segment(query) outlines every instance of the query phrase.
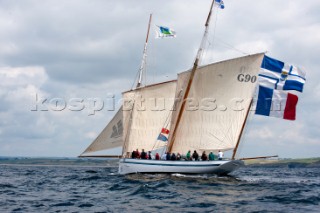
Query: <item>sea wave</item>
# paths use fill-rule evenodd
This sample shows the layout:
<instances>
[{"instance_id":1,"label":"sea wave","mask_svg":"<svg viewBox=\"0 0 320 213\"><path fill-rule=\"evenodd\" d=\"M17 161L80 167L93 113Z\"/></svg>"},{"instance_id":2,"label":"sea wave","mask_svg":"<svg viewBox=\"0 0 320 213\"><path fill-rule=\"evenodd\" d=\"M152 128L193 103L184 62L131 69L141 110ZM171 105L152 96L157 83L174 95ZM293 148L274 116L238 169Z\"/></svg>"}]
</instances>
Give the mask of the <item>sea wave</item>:
<instances>
[{"instance_id":1,"label":"sea wave","mask_svg":"<svg viewBox=\"0 0 320 213\"><path fill-rule=\"evenodd\" d=\"M235 172L230 176L219 177L215 175L155 174L144 174L118 175L116 166L93 167L73 166L36 166L0 165L0 212L82 212L86 211L93 212L166 212L170 211L175 212L287 212L317 212L320 202L320 182L319 178L320 172L318 168L294 168L246 167Z\"/></svg>"}]
</instances>

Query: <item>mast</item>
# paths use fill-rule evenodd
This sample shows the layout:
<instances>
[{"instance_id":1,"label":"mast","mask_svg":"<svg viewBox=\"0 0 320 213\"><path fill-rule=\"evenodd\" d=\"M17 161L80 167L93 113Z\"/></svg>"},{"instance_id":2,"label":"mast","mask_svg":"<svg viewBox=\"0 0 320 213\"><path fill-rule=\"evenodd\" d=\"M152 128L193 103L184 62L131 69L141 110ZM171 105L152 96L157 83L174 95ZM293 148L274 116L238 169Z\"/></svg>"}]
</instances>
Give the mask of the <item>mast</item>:
<instances>
[{"instance_id":1,"label":"mast","mask_svg":"<svg viewBox=\"0 0 320 213\"><path fill-rule=\"evenodd\" d=\"M233 161L235 158L235 156L239 146L243 132L245 127L246 121L247 121L251 106L253 102L253 99L251 99L248 109L246 113L246 117L243 123L240 134L239 135L236 146L235 147L233 152L232 159Z\"/></svg>"},{"instance_id":2,"label":"mast","mask_svg":"<svg viewBox=\"0 0 320 213\"><path fill-rule=\"evenodd\" d=\"M142 60L141 65L139 70L139 74L138 81L136 87L136 88L140 88L142 83L142 78L144 73L146 61L147 55L147 47L149 36L151 22L152 18L152 14L150 14L146 39L144 47ZM126 158L125 157L126 153L125 153L127 148L128 138L130 133L132 122L133 111L134 107L134 102L130 113L129 123L129 127L125 135L124 143L122 149L122 157Z\"/></svg>"},{"instance_id":3,"label":"mast","mask_svg":"<svg viewBox=\"0 0 320 213\"><path fill-rule=\"evenodd\" d=\"M144 48L142 60L141 65L139 70L139 74L138 81L136 87L137 88L141 87L142 79L144 73L143 73L145 69L146 60L147 56L147 47L149 35L151 22L152 18L152 14L150 14L150 16L148 26L147 34L145 43Z\"/></svg>"},{"instance_id":4,"label":"mast","mask_svg":"<svg viewBox=\"0 0 320 213\"><path fill-rule=\"evenodd\" d=\"M212 11L215 1L216 0L213 0L211 5L210 9L205 25L205 29L200 46L197 53L195 60L190 76L185 93L182 100L183 101L179 110L179 115L178 113L177 121L173 130L173 131L170 143L168 146L168 152L171 152L175 139L176 134L185 108L186 100L188 97L193 80L195 73L196 69L198 68L198 64L201 59L203 52L204 47L206 42L209 30L210 19L211 17Z\"/></svg>"}]
</instances>

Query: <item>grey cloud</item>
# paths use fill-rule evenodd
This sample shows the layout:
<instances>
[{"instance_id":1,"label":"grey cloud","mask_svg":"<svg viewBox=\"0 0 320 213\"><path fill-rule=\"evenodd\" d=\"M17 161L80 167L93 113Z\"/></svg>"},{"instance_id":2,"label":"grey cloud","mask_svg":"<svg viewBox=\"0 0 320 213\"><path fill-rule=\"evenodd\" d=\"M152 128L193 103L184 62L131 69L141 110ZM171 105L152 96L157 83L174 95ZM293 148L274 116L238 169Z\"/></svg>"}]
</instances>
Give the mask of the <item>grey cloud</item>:
<instances>
[{"instance_id":1,"label":"grey cloud","mask_svg":"<svg viewBox=\"0 0 320 213\"><path fill-rule=\"evenodd\" d=\"M6 0L0 2L0 25L1 29L0 40L0 66L23 67L38 66L44 69L48 78L46 82L40 85L35 79L26 78L21 85L10 82L19 89L20 97L27 96L24 91L28 84L33 86L47 98L59 97L64 98L78 97L82 98L95 97L105 97L107 93L114 93L119 98L122 91L129 89L140 65L148 20L150 11L154 14L154 24L166 25L175 29L178 38L170 40L154 40L153 29L148 51L148 76L149 82L173 79L176 73L190 69L204 29L204 23L211 1L176 0L172 1L140 0L136 1L126 0L117 1L83 0L58 2L54 1L12 1ZM269 55L284 61L307 67L308 77L304 93L300 95L297 124L307 126L299 132L308 139L318 138L318 125L309 113L314 112L319 116L317 105L319 99L314 100L312 92L318 83L320 66L318 58L320 51L318 42L319 26L318 21L320 4L318 0L298 1L253 1L225 1L226 9L218 11L216 28L211 27L209 39L212 43L210 48L215 47L209 62L244 55L221 43L225 42L239 48L244 52L260 50L260 43L269 50ZM2 98L0 117L0 144L7 148L0 151L0 156L9 153L13 155L35 155L40 151L43 155L76 156L90 143L84 133L93 132L98 133L107 123L114 112L102 111L91 117L85 112L37 112L31 113L23 110L29 110L29 102L21 102L16 98L11 101ZM276 121L279 129L272 135L276 138L288 124L277 120L267 121L255 118L249 131L272 127ZM260 138L258 142L249 138L246 155L262 153L269 141ZM299 146L292 147L292 154L275 143L273 149L280 150L277 154L298 156ZM1 87L0 96L5 97L16 88ZM282 140L281 144L291 142ZM314 145L313 149L320 146ZM254 49L251 45L257 45Z\"/></svg>"}]
</instances>

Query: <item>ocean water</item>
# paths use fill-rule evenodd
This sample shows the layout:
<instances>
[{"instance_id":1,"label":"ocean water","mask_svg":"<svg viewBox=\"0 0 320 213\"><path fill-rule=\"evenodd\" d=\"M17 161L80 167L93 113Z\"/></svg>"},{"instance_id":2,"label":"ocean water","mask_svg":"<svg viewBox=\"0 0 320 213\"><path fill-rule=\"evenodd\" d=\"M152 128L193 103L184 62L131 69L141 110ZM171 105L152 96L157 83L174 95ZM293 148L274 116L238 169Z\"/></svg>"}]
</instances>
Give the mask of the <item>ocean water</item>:
<instances>
[{"instance_id":1,"label":"ocean water","mask_svg":"<svg viewBox=\"0 0 320 213\"><path fill-rule=\"evenodd\" d=\"M320 168L294 168L284 167L280 168L256 167L245 167L225 177L218 177L214 175L151 174L117 175L117 163L100 163L94 166L88 166L79 164L69 165L59 161L59 164L51 165L0 164L0 212L140 212L278 212L320 212Z\"/></svg>"}]
</instances>

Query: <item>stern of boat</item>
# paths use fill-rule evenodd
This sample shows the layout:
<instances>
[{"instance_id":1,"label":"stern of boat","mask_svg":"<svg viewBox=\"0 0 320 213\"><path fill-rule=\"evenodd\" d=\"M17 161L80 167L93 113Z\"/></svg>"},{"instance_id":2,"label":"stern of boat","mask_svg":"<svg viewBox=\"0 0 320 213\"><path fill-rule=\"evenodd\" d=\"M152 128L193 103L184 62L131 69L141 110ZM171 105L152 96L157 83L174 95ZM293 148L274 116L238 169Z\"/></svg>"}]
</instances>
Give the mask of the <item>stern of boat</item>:
<instances>
[{"instance_id":1,"label":"stern of boat","mask_svg":"<svg viewBox=\"0 0 320 213\"><path fill-rule=\"evenodd\" d=\"M245 165L243 161L239 160L234 160L230 161L219 166L218 171L217 169L216 174L223 176L223 175L227 175L232 172L236 170Z\"/></svg>"}]
</instances>

